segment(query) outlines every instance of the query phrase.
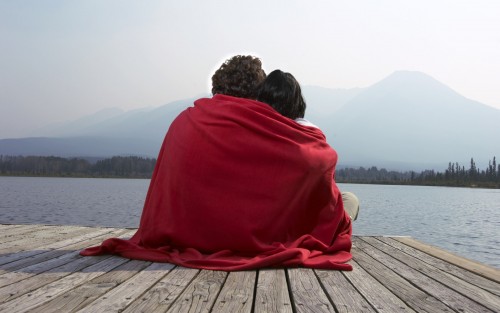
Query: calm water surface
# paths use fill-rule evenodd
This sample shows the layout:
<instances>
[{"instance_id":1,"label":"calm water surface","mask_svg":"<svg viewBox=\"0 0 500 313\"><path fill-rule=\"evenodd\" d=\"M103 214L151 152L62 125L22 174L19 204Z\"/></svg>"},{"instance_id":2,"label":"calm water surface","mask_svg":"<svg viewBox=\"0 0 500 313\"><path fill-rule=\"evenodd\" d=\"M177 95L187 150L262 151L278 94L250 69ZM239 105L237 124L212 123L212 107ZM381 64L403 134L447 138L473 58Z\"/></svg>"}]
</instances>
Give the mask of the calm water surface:
<instances>
[{"instance_id":1,"label":"calm water surface","mask_svg":"<svg viewBox=\"0 0 500 313\"><path fill-rule=\"evenodd\" d=\"M342 190L355 192L361 201L361 210L358 219L354 224L354 233L358 235L383 235L410 236L430 244L438 246L463 256L500 268L500 190L438 187L338 184ZM130 227L138 227L143 204L149 184L149 179L102 179L66 178L0 177L0 223L18 224L39 223L43 224Z\"/></svg>"},{"instance_id":2,"label":"calm water surface","mask_svg":"<svg viewBox=\"0 0 500 313\"><path fill-rule=\"evenodd\" d=\"M8 177L0 177L0 223L22 224L31 223L66 225L104 226L123 227L137 227L138 225L145 197L149 184L149 180L143 179L104 179L82 178Z\"/></svg>"},{"instance_id":3,"label":"calm water surface","mask_svg":"<svg viewBox=\"0 0 500 313\"><path fill-rule=\"evenodd\" d=\"M379 235L410 236L419 240L445 249L466 257L500 268L500 189L490 189L437 187L339 184L340 189L354 192L360 198L361 206L359 218L353 225L354 233L360 235Z\"/></svg>"}]
</instances>

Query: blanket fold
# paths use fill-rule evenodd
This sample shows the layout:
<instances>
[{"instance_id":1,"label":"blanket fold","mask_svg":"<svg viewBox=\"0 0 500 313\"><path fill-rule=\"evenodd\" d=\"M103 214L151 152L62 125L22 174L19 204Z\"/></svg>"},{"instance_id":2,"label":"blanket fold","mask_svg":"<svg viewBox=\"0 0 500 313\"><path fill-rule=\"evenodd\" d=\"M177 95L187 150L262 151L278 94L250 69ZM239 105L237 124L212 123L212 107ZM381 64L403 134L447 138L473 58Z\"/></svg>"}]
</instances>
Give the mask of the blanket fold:
<instances>
[{"instance_id":1,"label":"blanket fold","mask_svg":"<svg viewBox=\"0 0 500 313\"><path fill-rule=\"evenodd\" d=\"M210 98L198 99L194 105L181 113L170 126L161 148L146 198L139 227L134 236L128 240L113 238L106 240L99 246L83 250L80 255L117 254L127 258L161 262L168 262L187 267L217 270L245 270L266 267L299 267L350 270L352 265L345 263L351 259L351 222L344 210L340 192L334 181L337 154L326 142L324 135L319 129L300 125L282 116L266 104L256 101L220 95Z\"/></svg>"}]
</instances>

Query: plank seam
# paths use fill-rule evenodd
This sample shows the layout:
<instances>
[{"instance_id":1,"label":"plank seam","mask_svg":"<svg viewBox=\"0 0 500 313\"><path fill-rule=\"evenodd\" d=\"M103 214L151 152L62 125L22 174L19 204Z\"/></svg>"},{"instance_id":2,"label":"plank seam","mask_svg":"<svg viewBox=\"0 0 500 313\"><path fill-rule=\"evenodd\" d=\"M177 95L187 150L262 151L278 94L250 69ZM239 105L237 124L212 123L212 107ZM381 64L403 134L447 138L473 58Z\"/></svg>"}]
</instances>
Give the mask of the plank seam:
<instances>
[{"instance_id":1,"label":"plank seam","mask_svg":"<svg viewBox=\"0 0 500 313\"><path fill-rule=\"evenodd\" d=\"M493 281L500 283L500 280L497 278L492 276L491 274L485 273L483 271L472 268L465 264L471 264L482 267L486 268L487 270L496 269L481 263L474 261L453 253L449 251L436 246L431 245L421 242L410 237L409 239L426 246L438 252L442 253L441 255L437 253L432 253L426 250L408 243L402 240L398 240L398 238L394 238L394 240L434 257L443 261L454 265L460 268ZM466 263L460 264L447 258L445 255L449 255L455 257L463 259Z\"/></svg>"},{"instance_id":2,"label":"plank seam","mask_svg":"<svg viewBox=\"0 0 500 313\"><path fill-rule=\"evenodd\" d=\"M412 305L399 296L394 293L391 289L390 286L388 286L382 281L378 279L375 276L371 275L369 269L363 266L361 263L357 262L358 266L359 266L368 273L377 281L383 286L389 290L393 295L405 304L405 305L413 310L418 312L418 309L417 309ZM427 292L416 286L398 273L393 270L383 263L379 261L369 254L362 249L358 247L358 249L359 249L370 258L381 264L381 265L394 273L408 283L414 287L422 291L431 297L435 298ZM454 310L450 308L451 311L455 311ZM437 299L435 299L439 301L441 300Z\"/></svg>"},{"instance_id":3,"label":"plank seam","mask_svg":"<svg viewBox=\"0 0 500 313\"><path fill-rule=\"evenodd\" d=\"M395 271L385 264L381 262L379 262L391 271L409 283L409 284L425 293L426 294L440 302L452 311L457 312L456 310L452 308L449 304L446 303L441 299L430 293L425 289L424 289L419 286L414 282L406 278L399 273ZM358 238L366 244L372 247L378 251L397 261L402 262L396 258L373 245L359 237ZM450 287L440 282L429 276L417 269L411 268L428 278L429 278L433 281L445 287L449 288ZM364 252L372 258L374 258L370 254L365 251ZM470 300L477 303L476 301L467 297ZM461 294L452 288L450 288L454 291ZM401 300L406 303L402 298ZM407 305L411 307L408 303ZM481 303L480 305L484 307ZM378 240L384 244L383 242ZM364 249L359 248L362 250Z\"/></svg>"},{"instance_id":4,"label":"plank seam","mask_svg":"<svg viewBox=\"0 0 500 313\"><path fill-rule=\"evenodd\" d=\"M346 279L361 296L374 310L376 312L380 312L369 300L365 295L353 282L343 270L341 273ZM374 276L372 276L370 272L366 271L367 270L363 268L367 274L375 280L378 281ZM358 263L357 262L358 266L362 266Z\"/></svg>"},{"instance_id":5,"label":"plank seam","mask_svg":"<svg viewBox=\"0 0 500 313\"><path fill-rule=\"evenodd\" d=\"M467 281L462 277L457 276L455 272L449 272L445 270L441 269L427 260L417 256L411 254L398 247L395 246L391 243L404 245L410 249L413 249L427 256L431 259L433 258L442 262L446 263L449 267L454 267L458 270L466 271L466 272L476 276L481 279L484 279L491 282L496 282L496 280L486 277L478 273L462 267L441 258L435 256L419 249L406 244L398 240L396 240L390 237L386 237L390 242L381 241L402 252L417 259L423 263L438 269L444 272L449 275L454 277L460 280ZM493 294L497 296L499 295L495 293L480 285L472 283L471 284L485 291Z\"/></svg>"},{"instance_id":6,"label":"plank seam","mask_svg":"<svg viewBox=\"0 0 500 313\"><path fill-rule=\"evenodd\" d=\"M184 287L181 291L179 291L177 296L168 307L165 311L166 312L177 302L179 298L184 292L201 273L203 271L198 269L198 271L189 281ZM166 277L172 272L170 270ZM222 287L221 288L222 290Z\"/></svg>"},{"instance_id":7,"label":"plank seam","mask_svg":"<svg viewBox=\"0 0 500 313\"><path fill-rule=\"evenodd\" d=\"M319 277L316 271L316 270L312 269L314 270L312 270L315 276L318 281L321 288L325 294L327 298L332 306L335 312L338 313L339 311L336 305L328 292L325 287L323 283Z\"/></svg>"},{"instance_id":8,"label":"plank seam","mask_svg":"<svg viewBox=\"0 0 500 313\"><path fill-rule=\"evenodd\" d=\"M259 280L259 276L260 270L256 270L255 283L254 281L253 297L252 304L250 312L254 312L255 310L256 299L257 293L257 287Z\"/></svg>"},{"instance_id":9,"label":"plank seam","mask_svg":"<svg viewBox=\"0 0 500 313\"><path fill-rule=\"evenodd\" d=\"M208 312L212 312L212 311L214 307L217 302L218 299L225 284L229 275L229 272L225 272L226 274L222 283L221 284L216 296L215 295L214 300L210 306L210 309L209 307ZM200 272L201 274L201 271Z\"/></svg>"},{"instance_id":10,"label":"plank seam","mask_svg":"<svg viewBox=\"0 0 500 313\"><path fill-rule=\"evenodd\" d=\"M295 302L294 295L292 291L291 283L289 275L288 270L287 268L284 269L285 273L285 277L290 300L291 303L292 313L297 313L296 305Z\"/></svg>"},{"instance_id":11,"label":"plank seam","mask_svg":"<svg viewBox=\"0 0 500 313\"><path fill-rule=\"evenodd\" d=\"M30 251L40 251L37 253L32 254L30 257L33 257L40 254L46 253L50 251L57 250L61 250L65 247L85 241L88 241L94 239L98 237L107 235L108 234L113 232L113 229L110 229L108 232L100 234L98 233L95 235L89 238L84 238L78 241L61 246L57 248L46 248L46 250L21 249L19 251L15 252L8 253L2 256L13 255L19 253ZM18 261L18 259L14 259L5 263L1 263L1 265L5 265ZM89 235L95 233L95 230L94 232L90 232L88 233ZM84 236L87 234L83 234L80 236Z\"/></svg>"},{"instance_id":12,"label":"plank seam","mask_svg":"<svg viewBox=\"0 0 500 313\"><path fill-rule=\"evenodd\" d=\"M133 279L141 273L146 269L150 267L155 263L151 261L151 263L140 270L139 270L133 275L129 277L124 281L118 284L103 294L102 294L97 298L88 305L90 305L96 301L100 298L105 296L110 293L115 289ZM175 267L175 266L172 268L166 273L157 279L156 281L140 294L136 296L136 298L128 303L127 305L119 309L120 312L125 310L133 303L135 299L139 299L148 291L161 280L169 274ZM125 263L119 266L122 266L133 261L133 259L131 259Z\"/></svg>"},{"instance_id":13,"label":"plank seam","mask_svg":"<svg viewBox=\"0 0 500 313\"><path fill-rule=\"evenodd\" d=\"M452 284L448 284L440 281L436 279L432 276L422 271L417 268L411 267L412 269L416 271L422 275L431 279L431 280L452 290L466 298L487 309L491 309L484 304L472 298L466 293L456 288L456 286ZM415 259L423 262L423 263L437 271L441 272L445 275L447 274L456 277L456 276L450 274L438 268L433 265L423 261L392 246L382 241L375 237L373 238L382 244L386 245L399 251ZM378 249L373 245L368 242L363 240L363 241L385 254L389 256L395 260L400 262L405 263L404 261L391 255L387 253L382 250ZM494 294L482 288L468 282L465 282L475 287L481 289L485 292L495 296ZM457 277L457 279L462 280L461 278ZM417 288L419 287L415 285ZM442 302L446 305L442 300ZM412 283L411 281L408 282Z\"/></svg>"}]
</instances>

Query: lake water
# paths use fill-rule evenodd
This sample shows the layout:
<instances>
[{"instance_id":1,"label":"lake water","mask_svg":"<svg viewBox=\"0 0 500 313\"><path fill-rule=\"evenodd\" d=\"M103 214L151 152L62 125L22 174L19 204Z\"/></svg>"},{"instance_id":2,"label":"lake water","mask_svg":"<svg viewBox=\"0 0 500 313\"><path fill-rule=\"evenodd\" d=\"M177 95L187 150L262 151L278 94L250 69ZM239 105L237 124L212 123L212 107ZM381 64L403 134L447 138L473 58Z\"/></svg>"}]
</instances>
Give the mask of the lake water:
<instances>
[{"instance_id":1,"label":"lake water","mask_svg":"<svg viewBox=\"0 0 500 313\"><path fill-rule=\"evenodd\" d=\"M445 249L474 260L500 268L500 190L461 188L406 186L339 184L341 190L354 192L361 200L361 209L358 219L354 224L354 233L358 235L381 235L410 236L419 240ZM11 224L27 224L32 223L45 224L127 227L138 227L143 204L150 180L144 179L39 178L25 177L0 177L0 223Z\"/></svg>"}]
</instances>

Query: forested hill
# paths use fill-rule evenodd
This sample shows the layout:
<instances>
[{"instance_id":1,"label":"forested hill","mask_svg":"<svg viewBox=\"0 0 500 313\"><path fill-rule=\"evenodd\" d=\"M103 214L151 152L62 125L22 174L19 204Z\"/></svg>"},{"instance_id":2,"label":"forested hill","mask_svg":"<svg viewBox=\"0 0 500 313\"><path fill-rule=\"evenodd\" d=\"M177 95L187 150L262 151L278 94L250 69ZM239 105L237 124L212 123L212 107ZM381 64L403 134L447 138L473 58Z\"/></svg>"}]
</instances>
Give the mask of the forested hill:
<instances>
[{"instance_id":1,"label":"forested hill","mask_svg":"<svg viewBox=\"0 0 500 313\"><path fill-rule=\"evenodd\" d=\"M120 156L99 160L95 163L83 158L66 158L51 156L4 156L0 155L0 175L7 176L35 176L58 177L89 177L134 178L150 178L154 169L156 163L156 159L132 156L124 157Z\"/></svg>"},{"instance_id":2,"label":"forested hill","mask_svg":"<svg viewBox=\"0 0 500 313\"><path fill-rule=\"evenodd\" d=\"M490 160L487 168L483 170L479 169L476 165L474 159L471 159L470 164L468 168L458 163L450 163L447 169L443 172L432 170L425 170L418 173L414 171L398 172L400 171L389 171L383 168L379 169L375 167L366 168L362 167L356 168L344 168L336 170L336 182L341 183L389 184L404 185L452 186L463 187L500 188L500 165L497 165L495 156L492 161Z\"/></svg>"},{"instance_id":3,"label":"forested hill","mask_svg":"<svg viewBox=\"0 0 500 313\"><path fill-rule=\"evenodd\" d=\"M82 158L70 158L35 156L0 156L0 176L37 176L60 177L92 177L131 178L150 178L156 163L156 159L131 156L127 157L114 157L93 162ZM443 172L432 170L426 170L421 172L409 171L404 172L387 170L383 168L379 169L375 167L343 168L337 169L335 178L338 183L394 184L399 185L423 185L446 186L500 188L500 165L497 165L495 156L486 169L482 170L477 167L472 158L468 168L458 163L450 163L447 169Z\"/></svg>"}]
</instances>

